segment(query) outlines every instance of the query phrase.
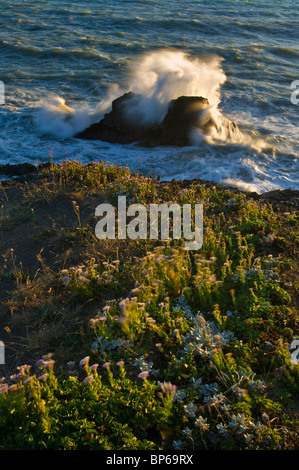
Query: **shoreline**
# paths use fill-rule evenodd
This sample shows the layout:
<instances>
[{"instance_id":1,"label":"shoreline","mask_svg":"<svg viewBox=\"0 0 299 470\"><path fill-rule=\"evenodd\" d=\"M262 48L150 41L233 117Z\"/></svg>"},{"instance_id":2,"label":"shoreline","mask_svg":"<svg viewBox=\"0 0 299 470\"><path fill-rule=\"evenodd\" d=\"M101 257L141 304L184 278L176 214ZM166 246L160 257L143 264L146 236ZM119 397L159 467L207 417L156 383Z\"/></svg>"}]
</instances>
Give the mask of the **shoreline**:
<instances>
[{"instance_id":1,"label":"shoreline","mask_svg":"<svg viewBox=\"0 0 299 470\"><path fill-rule=\"evenodd\" d=\"M191 180L183 180L177 179L160 181L160 176L152 179L157 182L161 181L162 184L175 183L180 184L183 188L191 184L198 183L204 184L206 186L215 186L223 190L228 189L245 194L250 195L255 198L273 200L273 202L281 202L289 204L295 207L299 207L299 190L290 188L282 189L276 189L260 193L253 191L242 190L235 186L221 184L212 180L204 180L199 178L195 178ZM59 166L62 162L56 163L47 162L42 164L34 165L29 163L13 164L8 164L0 165L0 177L7 177L4 179L0 180L0 184L5 185L10 185L17 182L22 183L26 180L33 181L38 178L41 172L48 169L53 165ZM82 164L87 166L96 162ZM135 172L131 168L130 172ZM122 165L114 165L120 167ZM68 163L68 160L63 161Z\"/></svg>"}]
</instances>

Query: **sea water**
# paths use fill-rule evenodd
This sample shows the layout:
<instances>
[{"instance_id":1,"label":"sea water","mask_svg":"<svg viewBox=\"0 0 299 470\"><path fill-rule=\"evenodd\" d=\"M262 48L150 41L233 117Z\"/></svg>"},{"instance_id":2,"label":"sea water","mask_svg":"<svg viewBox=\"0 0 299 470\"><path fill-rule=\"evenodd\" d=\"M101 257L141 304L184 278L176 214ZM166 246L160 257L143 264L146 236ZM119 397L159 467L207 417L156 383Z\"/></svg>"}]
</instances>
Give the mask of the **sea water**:
<instances>
[{"instance_id":1,"label":"sea water","mask_svg":"<svg viewBox=\"0 0 299 470\"><path fill-rule=\"evenodd\" d=\"M83 163L101 160L126 166L146 176L152 175L165 180L199 178L262 193L273 189L298 188L299 34L299 10L297 1L245 1L230 0L206 1L176 0L165 2L154 0L118 0L60 1L2 0L0 6L0 81L3 85L4 95L0 101L0 164L59 162L70 159L80 159ZM111 108L111 101L127 91L139 93L143 98L131 113L139 123L151 124L160 123L166 113L169 101L183 95L203 96L210 101L209 111L217 125L207 136L196 130L190 137L190 145L184 148L168 147L144 148L136 144L124 145L76 139L76 134L103 117Z\"/></svg>"}]
</instances>

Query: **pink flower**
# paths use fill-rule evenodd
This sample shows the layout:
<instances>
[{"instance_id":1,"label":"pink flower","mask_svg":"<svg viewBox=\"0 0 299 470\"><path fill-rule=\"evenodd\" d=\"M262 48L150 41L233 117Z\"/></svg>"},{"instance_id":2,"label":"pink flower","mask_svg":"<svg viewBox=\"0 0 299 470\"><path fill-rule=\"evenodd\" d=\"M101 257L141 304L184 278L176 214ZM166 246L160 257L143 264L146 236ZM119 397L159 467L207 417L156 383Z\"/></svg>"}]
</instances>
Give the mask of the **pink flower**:
<instances>
[{"instance_id":1,"label":"pink flower","mask_svg":"<svg viewBox=\"0 0 299 470\"><path fill-rule=\"evenodd\" d=\"M50 360L48 361L44 361L44 363L42 364L44 368L49 369L53 368L55 362L54 360Z\"/></svg>"},{"instance_id":2,"label":"pink flower","mask_svg":"<svg viewBox=\"0 0 299 470\"><path fill-rule=\"evenodd\" d=\"M138 374L138 378L145 379L148 377L149 373L148 371L143 371Z\"/></svg>"},{"instance_id":3,"label":"pink flower","mask_svg":"<svg viewBox=\"0 0 299 470\"><path fill-rule=\"evenodd\" d=\"M84 379L84 383L89 383L93 380L93 376L88 376Z\"/></svg>"},{"instance_id":4,"label":"pink flower","mask_svg":"<svg viewBox=\"0 0 299 470\"><path fill-rule=\"evenodd\" d=\"M44 374L37 379L40 381L45 381L49 378L49 374L47 373Z\"/></svg>"},{"instance_id":5,"label":"pink flower","mask_svg":"<svg viewBox=\"0 0 299 470\"><path fill-rule=\"evenodd\" d=\"M0 387L0 395L6 393L8 390L8 386L5 382L5 384L1 384Z\"/></svg>"},{"instance_id":6,"label":"pink flower","mask_svg":"<svg viewBox=\"0 0 299 470\"><path fill-rule=\"evenodd\" d=\"M103 368L107 368L108 369L110 367L111 363L109 362L107 362L102 365Z\"/></svg>"},{"instance_id":7,"label":"pink flower","mask_svg":"<svg viewBox=\"0 0 299 470\"><path fill-rule=\"evenodd\" d=\"M174 385L169 382L167 383L165 382L161 384L162 393L163 392L167 394L173 394L175 393L177 389L176 385Z\"/></svg>"},{"instance_id":8,"label":"pink flower","mask_svg":"<svg viewBox=\"0 0 299 470\"><path fill-rule=\"evenodd\" d=\"M35 375L28 377L23 383L26 385L30 383L35 377Z\"/></svg>"},{"instance_id":9,"label":"pink flower","mask_svg":"<svg viewBox=\"0 0 299 470\"><path fill-rule=\"evenodd\" d=\"M91 357L87 356L81 360L79 364L81 365L79 366L84 366L88 364L90 358Z\"/></svg>"}]
</instances>

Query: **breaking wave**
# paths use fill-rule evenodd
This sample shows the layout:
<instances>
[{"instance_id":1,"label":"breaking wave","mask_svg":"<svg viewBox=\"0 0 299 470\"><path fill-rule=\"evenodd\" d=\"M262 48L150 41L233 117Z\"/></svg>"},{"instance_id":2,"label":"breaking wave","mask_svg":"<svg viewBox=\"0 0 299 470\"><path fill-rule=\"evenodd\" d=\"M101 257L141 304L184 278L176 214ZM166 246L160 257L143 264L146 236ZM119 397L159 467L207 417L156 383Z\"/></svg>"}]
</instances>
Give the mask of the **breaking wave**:
<instances>
[{"instance_id":1,"label":"breaking wave","mask_svg":"<svg viewBox=\"0 0 299 470\"><path fill-rule=\"evenodd\" d=\"M221 101L221 86L226 82L226 76L221 66L223 59L217 55L193 58L181 51L164 49L147 53L137 59L128 71L127 86L122 88L115 83L111 86L107 95L94 109L86 105L78 109L68 106L63 98L55 96L41 103L36 118L36 124L40 132L52 134L60 138L72 137L85 129L94 122L98 122L111 108L112 101L123 93L131 91L136 95L125 110L127 118L133 125L146 127L161 124L167 112L169 102L181 96L201 96L208 99L209 105L198 115L198 127L194 128L190 134L190 145L199 146L203 141L213 144L233 144L248 145L259 151L264 147L263 139L240 130L238 126L225 117L222 113L219 106ZM205 123L210 123L207 129Z\"/></svg>"}]
</instances>

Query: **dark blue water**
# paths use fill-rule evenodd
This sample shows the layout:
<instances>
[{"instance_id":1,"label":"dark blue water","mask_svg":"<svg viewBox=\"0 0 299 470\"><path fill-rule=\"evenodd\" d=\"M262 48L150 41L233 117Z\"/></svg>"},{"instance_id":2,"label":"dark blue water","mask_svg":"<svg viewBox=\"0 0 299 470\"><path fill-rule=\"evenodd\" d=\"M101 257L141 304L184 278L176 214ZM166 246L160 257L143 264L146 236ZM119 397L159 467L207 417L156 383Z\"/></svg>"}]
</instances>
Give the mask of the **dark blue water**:
<instances>
[{"instance_id":1,"label":"dark blue water","mask_svg":"<svg viewBox=\"0 0 299 470\"><path fill-rule=\"evenodd\" d=\"M0 163L42 162L78 158L85 162L102 159L128 166L141 173L159 175L165 179L198 177L261 192L276 188L298 188L298 115L299 105L291 102L291 84L299 78L299 24L298 1L184 1L159 2L155 0L129 1L33 1L2 0L0 7L0 79L5 85L5 103L0 108ZM82 142L73 137L76 131L83 129L90 123L100 118L115 97L133 87L148 93L151 88L144 86L154 70L157 75L157 83L164 84L161 92L162 100L180 94L190 94L194 91L209 94L219 113L239 126L241 134L231 139L225 132L207 141L193 142L191 146L183 149L169 148L143 149L134 145L128 146L112 145L101 142ZM164 53L166 48L171 48L173 54L167 63ZM175 74L183 77L173 85L171 77Z\"/></svg>"}]
</instances>

